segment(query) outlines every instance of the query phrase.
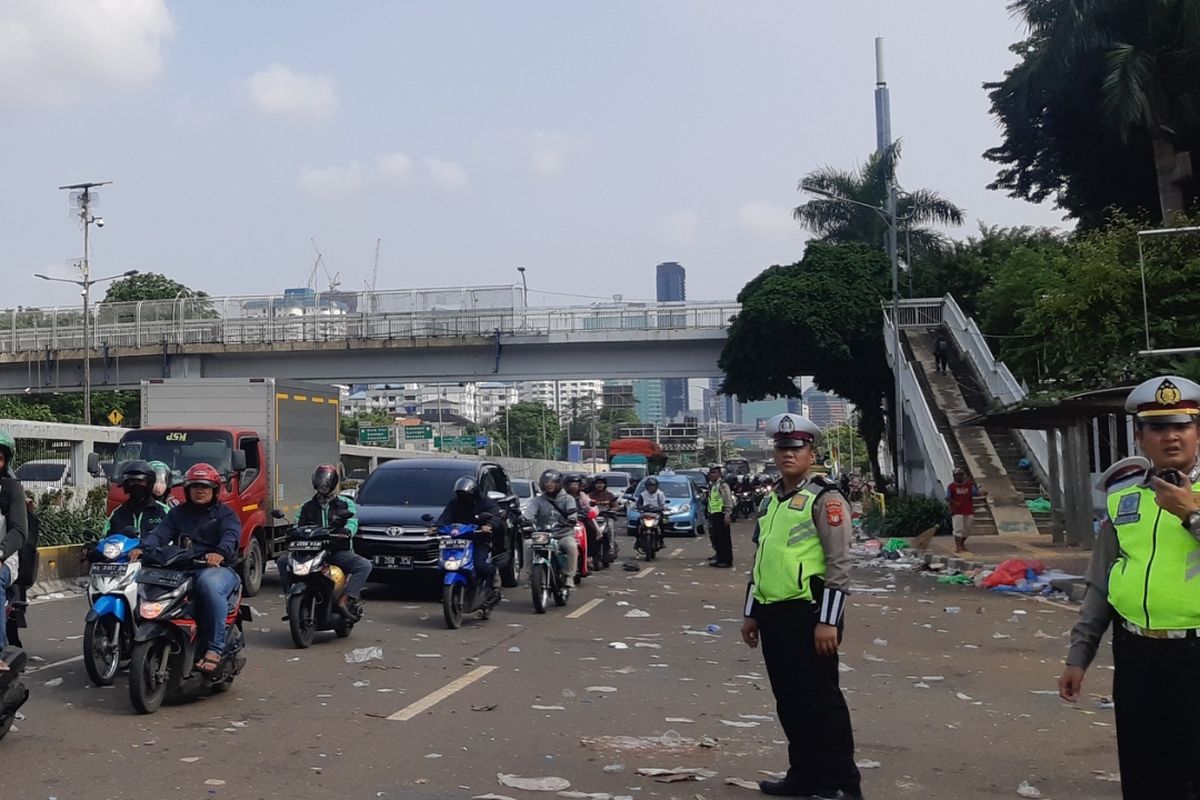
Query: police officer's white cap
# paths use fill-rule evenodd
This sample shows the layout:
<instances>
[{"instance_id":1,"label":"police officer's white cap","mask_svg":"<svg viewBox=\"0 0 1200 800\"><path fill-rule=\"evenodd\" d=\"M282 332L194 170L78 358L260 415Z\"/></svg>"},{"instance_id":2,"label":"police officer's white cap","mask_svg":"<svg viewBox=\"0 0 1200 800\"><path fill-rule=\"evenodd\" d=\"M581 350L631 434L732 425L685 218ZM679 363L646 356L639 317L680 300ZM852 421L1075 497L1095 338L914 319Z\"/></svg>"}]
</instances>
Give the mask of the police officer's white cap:
<instances>
[{"instance_id":1,"label":"police officer's white cap","mask_svg":"<svg viewBox=\"0 0 1200 800\"><path fill-rule=\"evenodd\" d=\"M773 440L775 448L791 448L815 446L821 441L821 429L806 418L798 414L784 413L771 418L766 424L766 432Z\"/></svg>"},{"instance_id":2,"label":"police officer's white cap","mask_svg":"<svg viewBox=\"0 0 1200 800\"><path fill-rule=\"evenodd\" d=\"M1169 375L1150 379L1138 385L1129 395L1125 404L1126 412L1135 415L1139 422L1150 423L1177 423L1200 422L1200 385L1183 377Z\"/></svg>"},{"instance_id":3,"label":"police officer's white cap","mask_svg":"<svg viewBox=\"0 0 1200 800\"><path fill-rule=\"evenodd\" d=\"M1106 493L1123 484L1129 483L1141 478L1151 468L1151 464L1144 456L1130 456L1113 463L1099 478L1094 487L1098 490Z\"/></svg>"}]
</instances>

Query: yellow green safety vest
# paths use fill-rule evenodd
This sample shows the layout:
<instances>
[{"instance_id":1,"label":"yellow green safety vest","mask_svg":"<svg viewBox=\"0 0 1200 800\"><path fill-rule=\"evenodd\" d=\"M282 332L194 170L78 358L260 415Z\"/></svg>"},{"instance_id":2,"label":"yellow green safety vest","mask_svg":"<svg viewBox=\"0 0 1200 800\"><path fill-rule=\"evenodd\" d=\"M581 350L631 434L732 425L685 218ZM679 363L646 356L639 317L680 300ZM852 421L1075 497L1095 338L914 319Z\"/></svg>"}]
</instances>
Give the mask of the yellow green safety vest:
<instances>
[{"instance_id":1,"label":"yellow green safety vest","mask_svg":"<svg viewBox=\"0 0 1200 800\"><path fill-rule=\"evenodd\" d=\"M1121 617L1138 626L1153 630L1171 630L1200 628L1200 544L1177 516L1160 508L1156 503L1154 490L1139 484L1123 488L1109 494L1107 501L1109 517L1115 527L1120 552L1109 573L1108 601ZM1200 482L1192 487L1200 492Z\"/></svg>"},{"instance_id":2,"label":"yellow green safety vest","mask_svg":"<svg viewBox=\"0 0 1200 800\"><path fill-rule=\"evenodd\" d=\"M708 512L712 515L718 515L722 513L725 505L724 500L719 486L714 486L709 488L708 501Z\"/></svg>"},{"instance_id":3,"label":"yellow green safety vest","mask_svg":"<svg viewBox=\"0 0 1200 800\"><path fill-rule=\"evenodd\" d=\"M764 515L759 521L759 547L756 554L753 572L754 587L753 596L758 603L773 603L797 599L812 601L811 578L825 576L825 554L818 535L815 519L815 505L820 494L810 482L782 503L778 494L772 492Z\"/></svg>"}]
</instances>

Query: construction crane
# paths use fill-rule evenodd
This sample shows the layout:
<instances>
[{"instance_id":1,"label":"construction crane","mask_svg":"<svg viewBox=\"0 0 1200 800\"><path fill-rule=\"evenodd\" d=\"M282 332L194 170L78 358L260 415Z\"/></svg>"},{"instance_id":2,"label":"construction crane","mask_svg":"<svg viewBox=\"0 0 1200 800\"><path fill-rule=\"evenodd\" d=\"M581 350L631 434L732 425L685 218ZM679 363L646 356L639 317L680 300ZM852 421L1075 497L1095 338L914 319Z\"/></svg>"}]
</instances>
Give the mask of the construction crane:
<instances>
[{"instance_id":1,"label":"construction crane","mask_svg":"<svg viewBox=\"0 0 1200 800\"><path fill-rule=\"evenodd\" d=\"M377 238L375 250L374 261L373 267L369 281L364 281L365 289L370 292L376 291L378 277L380 253L381 239Z\"/></svg>"},{"instance_id":2,"label":"construction crane","mask_svg":"<svg viewBox=\"0 0 1200 800\"><path fill-rule=\"evenodd\" d=\"M340 286L340 271L335 273L331 274L324 262L323 255L314 239L310 237L310 241L313 245L316 256L305 285L309 290L315 290L318 270L322 270L328 282L328 287L327 291L336 291Z\"/></svg>"}]
</instances>

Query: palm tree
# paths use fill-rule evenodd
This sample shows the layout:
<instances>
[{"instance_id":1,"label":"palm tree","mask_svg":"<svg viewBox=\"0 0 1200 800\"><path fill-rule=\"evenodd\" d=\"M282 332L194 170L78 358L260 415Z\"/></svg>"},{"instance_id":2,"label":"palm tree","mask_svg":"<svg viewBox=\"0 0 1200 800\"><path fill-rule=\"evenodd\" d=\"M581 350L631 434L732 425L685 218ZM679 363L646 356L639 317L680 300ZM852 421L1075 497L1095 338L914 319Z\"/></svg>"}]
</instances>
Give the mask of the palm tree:
<instances>
[{"instance_id":1,"label":"palm tree","mask_svg":"<svg viewBox=\"0 0 1200 800\"><path fill-rule=\"evenodd\" d=\"M831 198L815 198L795 208L792 216L803 226L827 241L840 244L857 242L877 246L885 244L888 230L887 220L873 209ZM869 206L884 207L887 201L888 186L900 157L900 145L897 141L881 153L876 151L856 172L826 167L811 172L801 180L800 189L808 187ZM964 218L964 211L932 190L919 189L911 192L897 192L897 214L902 238L906 235L913 250L924 253L939 248L945 243L945 238L927 225L962 225Z\"/></svg>"},{"instance_id":2,"label":"palm tree","mask_svg":"<svg viewBox=\"0 0 1200 800\"><path fill-rule=\"evenodd\" d=\"M1149 137L1163 220L1184 209L1185 185L1191 178L1191 154L1179 146L1200 124L1200 13L1200 4L1193 0L1013 0L1008 9L1024 19L1030 30L1029 39L1020 45L1025 67L1012 73L1006 83L1016 80L1016 85L1003 87L1016 97L1032 97L1079 84L1081 80L1099 80L1100 105L1111 131L1126 145L1140 134Z\"/></svg>"}]
</instances>

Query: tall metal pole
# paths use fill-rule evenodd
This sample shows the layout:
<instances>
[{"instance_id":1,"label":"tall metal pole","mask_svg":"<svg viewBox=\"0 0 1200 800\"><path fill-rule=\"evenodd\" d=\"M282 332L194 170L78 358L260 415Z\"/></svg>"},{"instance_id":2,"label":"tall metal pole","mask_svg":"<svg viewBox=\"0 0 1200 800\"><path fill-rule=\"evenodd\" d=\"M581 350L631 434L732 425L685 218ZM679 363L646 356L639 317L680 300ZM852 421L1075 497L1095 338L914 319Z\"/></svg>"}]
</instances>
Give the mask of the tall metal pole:
<instances>
[{"instance_id":1,"label":"tall metal pole","mask_svg":"<svg viewBox=\"0 0 1200 800\"><path fill-rule=\"evenodd\" d=\"M84 391L83 424L88 425L92 424L91 406L91 390L90 367L91 350L89 305L90 293L89 238L90 221L88 211L89 199L89 192L85 188L81 201L81 215L84 225L84 245L82 266L83 290L83 377Z\"/></svg>"},{"instance_id":2,"label":"tall metal pole","mask_svg":"<svg viewBox=\"0 0 1200 800\"><path fill-rule=\"evenodd\" d=\"M888 252L891 260L892 278L892 310L895 418L893 422L896 447L895 460L895 477L897 493L903 493L906 483L906 465L904 441L904 411L901 362L904 356L901 350L899 316L899 267L897 233L897 206L894 160L888 176L886 211L888 219ZM876 75L876 87L875 91L877 152L882 157L893 144L890 115L890 95L885 76L883 52L883 38L875 39Z\"/></svg>"}]
</instances>

